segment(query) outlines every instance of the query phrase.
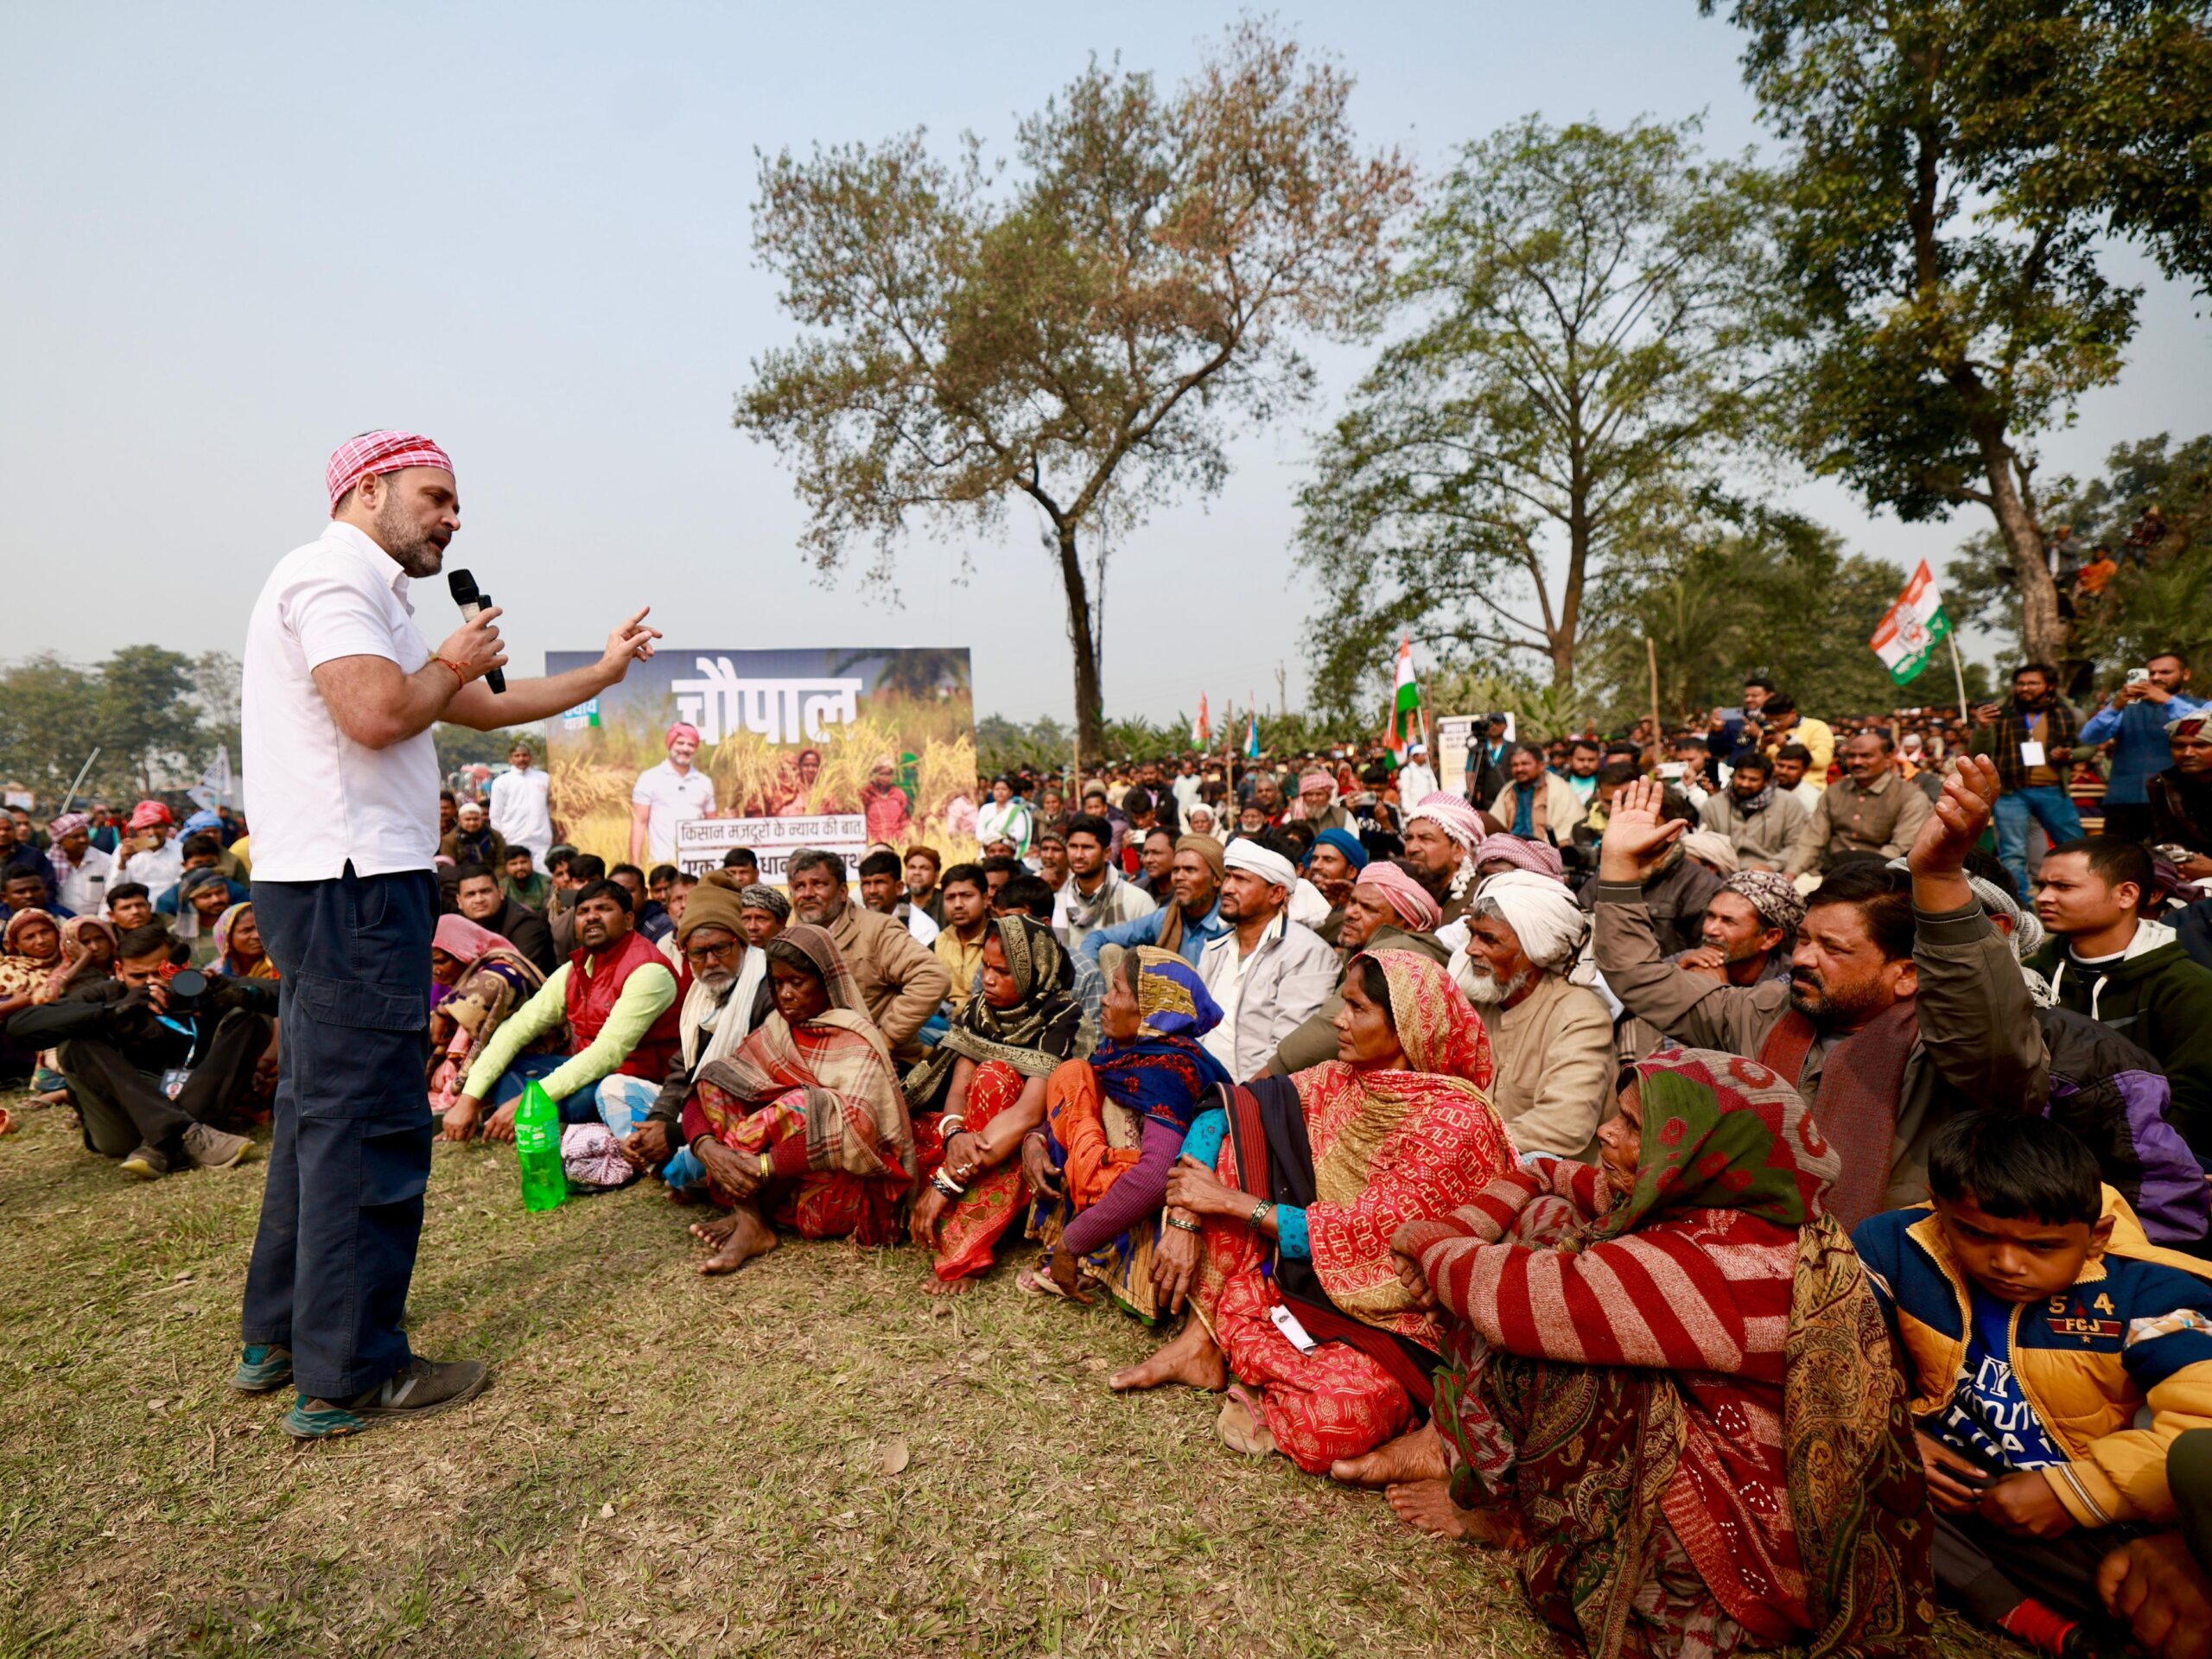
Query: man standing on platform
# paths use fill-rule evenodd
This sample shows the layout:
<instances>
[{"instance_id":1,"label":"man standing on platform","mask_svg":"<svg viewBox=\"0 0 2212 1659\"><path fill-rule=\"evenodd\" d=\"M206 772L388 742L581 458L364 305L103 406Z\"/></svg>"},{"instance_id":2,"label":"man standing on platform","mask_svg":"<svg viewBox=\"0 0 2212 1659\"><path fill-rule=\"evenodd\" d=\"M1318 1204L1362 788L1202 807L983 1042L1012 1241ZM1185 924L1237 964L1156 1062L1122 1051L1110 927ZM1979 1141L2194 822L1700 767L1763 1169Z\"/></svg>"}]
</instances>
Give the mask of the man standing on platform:
<instances>
[{"instance_id":1,"label":"man standing on platform","mask_svg":"<svg viewBox=\"0 0 2212 1659\"><path fill-rule=\"evenodd\" d=\"M281 971L280 1071L264 1201L245 1292L242 1358L232 1386L251 1393L299 1387L285 1428L303 1440L356 1433L380 1419L424 1416L475 1395L487 1378L481 1361L435 1363L411 1352L402 1323L423 1214L434 1126L423 1100L440 779L430 727L440 719L486 731L544 718L599 694L653 649L642 611L616 628L598 663L495 693L477 681L505 662L493 608L464 623L432 653L413 623L410 582L436 575L461 520L456 480L445 452L419 435L378 430L341 445L326 469L332 521L319 538L280 559L253 607L243 662L243 741L249 818L254 826L254 907L268 952Z\"/></svg>"}]
</instances>

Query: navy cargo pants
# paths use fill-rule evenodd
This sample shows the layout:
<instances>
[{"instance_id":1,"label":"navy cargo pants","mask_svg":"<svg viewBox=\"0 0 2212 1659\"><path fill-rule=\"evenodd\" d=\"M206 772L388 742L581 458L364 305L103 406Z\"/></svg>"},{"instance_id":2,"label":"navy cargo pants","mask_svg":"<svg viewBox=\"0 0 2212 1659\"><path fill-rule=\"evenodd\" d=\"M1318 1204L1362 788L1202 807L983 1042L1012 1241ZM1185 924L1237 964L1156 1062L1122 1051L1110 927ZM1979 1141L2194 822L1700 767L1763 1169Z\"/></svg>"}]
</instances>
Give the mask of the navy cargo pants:
<instances>
[{"instance_id":1,"label":"navy cargo pants","mask_svg":"<svg viewBox=\"0 0 2212 1659\"><path fill-rule=\"evenodd\" d=\"M264 1206L246 1282L242 1326L244 1342L289 1346L302 1395L342 1402L379 1384L411 1358L402 1322L421 1230L434 1134L426 1090L429 957L438 889L428 870L358 877L349 863L339 879L307 882L253 881L254 912L267 949L280 971L279 1076Z\"/></svg>"}]
</instances>

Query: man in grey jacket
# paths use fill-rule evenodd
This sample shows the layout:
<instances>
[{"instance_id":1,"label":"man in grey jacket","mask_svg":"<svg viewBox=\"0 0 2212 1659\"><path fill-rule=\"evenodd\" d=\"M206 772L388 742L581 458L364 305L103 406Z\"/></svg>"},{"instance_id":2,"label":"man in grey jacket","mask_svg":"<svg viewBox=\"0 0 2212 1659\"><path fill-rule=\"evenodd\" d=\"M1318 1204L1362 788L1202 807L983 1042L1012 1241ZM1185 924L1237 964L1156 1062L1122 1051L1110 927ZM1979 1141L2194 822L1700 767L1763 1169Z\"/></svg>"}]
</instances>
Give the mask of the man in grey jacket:
<instances>
[{"instance_id":1,"label":"man in grey jacket","mask_svg":"<svg viewBox=\"0 0 2212 1659\"><path fill-rule=\"evenodd\" d=\"M1621 791L1608 824L1594 898L1596 959L1609 987L1626 1008L1680 1042L1764 1059L1796 1083L1828 1135L1847 1148L1840 1190L1866 1193L1865 1213L1837 1216L1848 1227L1873 1211L1926 1200L1926 1147L1939 1124L1955 1114L1988 1107L2040 1111L2049 1091L2049 1058L2031 998L2005 941L1983 912L1963 876L1964 858L1992 817L1999 785L1993 764L1979 758L1961 762L1910 852L1911 899L1888 890L1890 872L1862 866L1840 872L1811 896L1793 957L1791 980L1737 988L1674 965L1656 934L1640 893L1644 874L1681 830L1660 820L1658 785L1642 781ZM1841 1054L1838 1090L1890 1092L1887 1170L1852 1170L1847 1135L1820 1100L1827 1059ZM1880 1050L1853 1052L1909 1008L1911 1023L1894 1084L1872 1064ZM1795 1053L1786 1042L1792 1024L1810 1038Z\"/></svg>"},{"instance_id":2,"label":"man in grey jacket","mask_svg":"<svg viewBox=\"0 0 2212 1659\"><path fill-rule=\"evenodd\" d=\"M1298 876L1289 857L1259 842L1241 836L1227 844L1218 912L1230 929L1206 944L1200 955L1198 971L1224 1016L1202 1043L1239 1081L1262 1075L1281 1043L1322 1005L1342 976L1338 953L1313 931L1290 919L1286 906Z\"/></svg>"}]
</instances>

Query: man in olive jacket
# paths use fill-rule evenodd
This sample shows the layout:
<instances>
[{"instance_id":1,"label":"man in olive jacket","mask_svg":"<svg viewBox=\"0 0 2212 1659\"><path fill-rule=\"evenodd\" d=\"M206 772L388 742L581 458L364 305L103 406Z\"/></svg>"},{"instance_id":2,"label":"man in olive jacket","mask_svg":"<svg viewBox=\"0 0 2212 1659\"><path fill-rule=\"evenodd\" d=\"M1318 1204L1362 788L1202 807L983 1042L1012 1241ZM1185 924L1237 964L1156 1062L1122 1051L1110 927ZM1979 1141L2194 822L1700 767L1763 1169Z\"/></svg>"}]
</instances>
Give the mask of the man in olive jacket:
<instances>
[{"instance_id":1,"label":"man in olive jacket","mask_svg":"<svg viewBox=\"0 0 2212 1659\"><path fill-rule=\"evenodd\" d=\"M1674 965L1642 903L1642 877L1681 830L1660 820L1658 785L1645 779L1622 791L1607 826L1595 899L1595 955L1606 982L1626 1009L1681 1043L1760 1058L1795 1010L1810 1024L1810 1043L1794 1057L1796 1084L1819 1120L1827 1058L1869 1033L1878 1037L1909 1003L1913 1023L1894 1086L1887 1171L1853 1170L1847 1154L1839 1192L1856 1191L1871 1207L1838 1217L1848 1228L1875 1211L1926 1201L1926 1147L1941 1122L1961 1112L1987 1108L2042 1110L2049 1090L2049 1056L2031 997L2006 941L1986 915L1963 876L1964 858L1992 817L1999 787L1995 767L1986 758L1968 758L1951 778L1910 852L1911 899L1890 890L1893 873L1878 867L1847 867L1812 895L1793 959L1791 980L1738 988ZM1861 1083L1864 1064L1840 1075L1846 1090Z\"/></svg>"}]
</instances>

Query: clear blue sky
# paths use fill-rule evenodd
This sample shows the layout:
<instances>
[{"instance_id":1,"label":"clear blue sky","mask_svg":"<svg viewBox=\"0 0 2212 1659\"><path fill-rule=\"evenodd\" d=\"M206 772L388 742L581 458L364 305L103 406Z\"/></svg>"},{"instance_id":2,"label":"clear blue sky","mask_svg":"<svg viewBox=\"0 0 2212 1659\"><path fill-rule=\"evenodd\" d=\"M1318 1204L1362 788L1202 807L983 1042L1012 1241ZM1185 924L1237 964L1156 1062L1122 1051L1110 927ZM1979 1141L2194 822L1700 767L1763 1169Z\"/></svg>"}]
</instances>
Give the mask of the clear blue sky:
<instances>
[{"instance_id":1,"label":"clear blue sky","mask_svg":"<svg viewBox=\"0 0 2212 1659\"><path fill-rule=\"evenodd\" d=\"M972 644L979 711L1066 716L1071 700L1061 601L1052 569L1019 514L1001 544L976 546L977 581L953 586L954 550L917 536L896 607L816 584L795 547L803 517L776 458L730 429L731 402L755 355L792 333L749 252L754 149L880 138L920 124L943 143L971 128L1001 154L1015 120L1099 53L1177 79L1236 13L1230 6L1136 3L1108 9L1007 5L21 6L11 14L0 81L0 542L10 575L49 602L16 607L6 652L48 648L86 660L129 641L234 651L263 573L323 521L322 462L344 436L386 423L428 431L456 455L466 512L455 556L505 604L516 659L595 644L621 610L650 601L675 645ZM1758 141L1729 30L1683 0L1285 7L1280 18L1355 71L1361 132L1436 169L1457 144L1534 110L1556 120L1707 113L1709 142L1732 149ZM1255 690L1271 703L1279 661L1300 697L1300 632L1309 607L1286 557L1305 454L1359 359L1323 348L1324 399L1305 417L1243 442L1226 491L1160 513L1114 556L1106 605L1108 707L1156 717ZM2047 449L2050 470L2089 468L2116 440L2204 427L2212 349L2184 295L2153 283L2129 371ZM1809 486L1795 498L1866 550L1905 561L1946 555L1967 530L1872 520L1835 490ZM439 638L446 601L429 594L424 626Z\"/></svg>"}]
</instances>

